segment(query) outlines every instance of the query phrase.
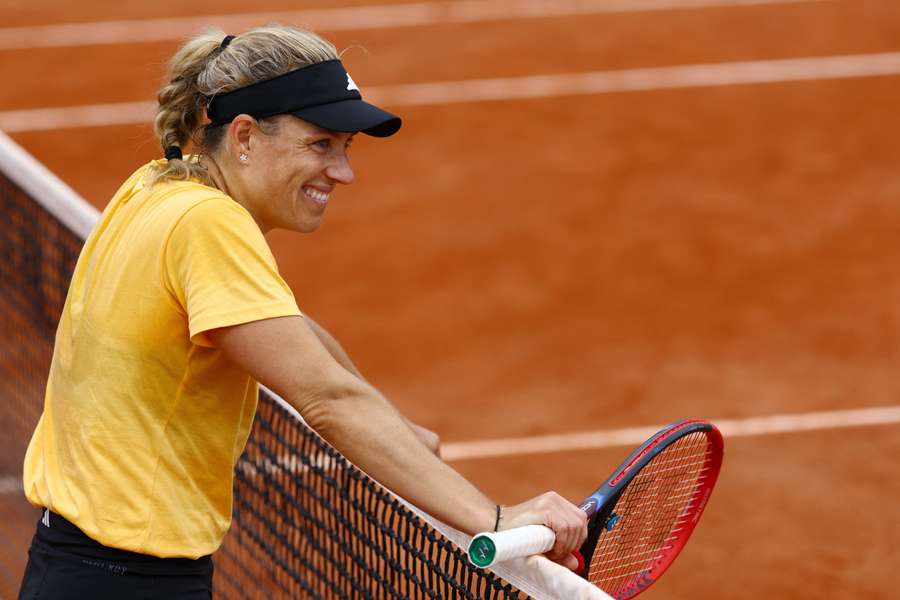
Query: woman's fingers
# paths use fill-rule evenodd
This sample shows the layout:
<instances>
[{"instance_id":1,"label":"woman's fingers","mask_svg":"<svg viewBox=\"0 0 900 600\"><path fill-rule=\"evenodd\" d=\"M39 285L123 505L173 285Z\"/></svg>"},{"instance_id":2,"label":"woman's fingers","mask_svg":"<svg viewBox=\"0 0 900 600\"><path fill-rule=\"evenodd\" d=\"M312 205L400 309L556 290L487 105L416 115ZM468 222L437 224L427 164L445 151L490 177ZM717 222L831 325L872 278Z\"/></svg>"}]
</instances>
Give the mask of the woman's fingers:
<instances>
[{"instance_id":1,"label":"woman's fingers","mask_svg":"<svg viewBox=\"0 0 900 600\"><path fill-rule=\"evenodd\" d=\"M578 571L579 563L578 559L576 558L574 554L568 554L560 560L556 561L572 571Z\"/></svg>"},{"instance_id":2,"label":"woman's fingers","mask_svg":"<svg viewBox=\"0 0 900 600\"><path fill-rule=\"evenodd\" d=\"M577 567L577 560L570 554L580 548L587 536L587 516L581 509L554 492L547 492L537 497L517 505L506 508L504 518L501 524L501 529L507 529L534 524L544 525L552 529L556 535L556 541L553 547L546 555L551 559L573 569Z\"/></svg>"},{"instance_id":3,"label":"woman's fingers","mask_svg":"<svg viewBox=\"0 0 900 600\"><path fill-rule=\"evenodd\" d=\"M433 431L429 429L411 422L407 420L407 421L420 441L433 453L440 458L441 454L440 445L441 441L439 435Z\"/></svg>"},{"instance_id":4,"label":"woman's fingers","mask_svg":"<svg viewBox=\"0 0 900 600\"><path fill-rule=\"evenodd\" d=\"M558 515L560 520L556 523L549 523L548 526L553 529L557 536L553 549L548 553L548 557L559 562L564 559L574 551L579 549L587 535L587 518L585 513L577 507L563 500L566 505L560 505Z\"/></svg>"}]
</instances>

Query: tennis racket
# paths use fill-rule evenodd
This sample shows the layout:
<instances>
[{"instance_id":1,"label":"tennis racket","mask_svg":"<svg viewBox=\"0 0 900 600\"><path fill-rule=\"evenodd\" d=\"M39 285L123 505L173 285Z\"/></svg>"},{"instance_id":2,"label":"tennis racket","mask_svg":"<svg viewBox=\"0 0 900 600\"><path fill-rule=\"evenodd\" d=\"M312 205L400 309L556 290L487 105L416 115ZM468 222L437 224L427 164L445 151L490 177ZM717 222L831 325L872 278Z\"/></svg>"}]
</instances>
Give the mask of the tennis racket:
<instances>
[{"instance_id":1,"label":"tennis racket","mask_svg":"<svg viewBox=\"0 0 900 600\"><path fill-rule=\"evenodd\" d=\"M720 471L723 454L723 438L715 426L703 420L683 420L665 427L636 449L616 471L579 506L588 514L588 536L579 551L580 575L618 600L632 598L656 581L680 552L696 525L707 503ZM555 538L552 530L539 524L505 531L477 534L468 547L469 558L476 566L484 567L513 558L547 552L554 546Z\"/></svg>"}]
</instances>

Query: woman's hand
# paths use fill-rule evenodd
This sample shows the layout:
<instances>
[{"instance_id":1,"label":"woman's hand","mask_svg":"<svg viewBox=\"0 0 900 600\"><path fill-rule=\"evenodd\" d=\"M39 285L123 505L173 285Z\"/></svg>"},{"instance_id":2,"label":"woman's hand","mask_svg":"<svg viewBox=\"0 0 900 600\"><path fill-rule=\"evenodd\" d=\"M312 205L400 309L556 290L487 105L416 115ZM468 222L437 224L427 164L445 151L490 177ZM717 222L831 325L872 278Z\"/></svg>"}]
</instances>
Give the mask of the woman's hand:
<instances>
[{"instance_id":1,"label":"woman's hand","mask_svg":"<svg viewBox=\"0 0 900 600\"><path fill-rule=\"evenodd\" d=\"M528 501L502 509L499 531L534 524L545 525L556 533L556 542L553 548L546 556L572 570L578 569L578 560L571 554L580 548L587 536L587 516L585 512L555 492L550 491Z\"/></svg>"},{"instance_id":2,"label":"woman's hand","mask_svg":"<svg viewBox=\"0 0 900 600\"><path fill-rule=\"evenodd\" d=\"M438 434L424 427L413 423L407 419L407 422L420 441L435 455L440 458L440 438Z\"/></svg>"}]
</instances>

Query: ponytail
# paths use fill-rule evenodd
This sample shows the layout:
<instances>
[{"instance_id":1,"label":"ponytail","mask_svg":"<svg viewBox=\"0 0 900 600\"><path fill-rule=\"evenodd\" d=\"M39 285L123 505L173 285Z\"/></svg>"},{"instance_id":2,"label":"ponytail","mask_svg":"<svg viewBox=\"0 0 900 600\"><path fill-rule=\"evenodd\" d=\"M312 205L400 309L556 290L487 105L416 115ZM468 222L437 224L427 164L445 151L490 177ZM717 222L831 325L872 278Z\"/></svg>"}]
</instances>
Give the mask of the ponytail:
<instances>
[{"instance_id":1,"label":"ponytail","mask_svg":"<svg viewBox=\"0 0 900 600\"><path fill-rule=\"evenodd\" d=\"M182 155L190 145L197 147L202 146L202 140L197 139L204 113L205 98L198 87L198 79L210 60L219 54L221 42L225 35L222 31L211 29L190 40L174 55L169 64L170 81L158 91L158 107L154 122L154 129L168 162L153 169L153 180L166 179L185 180L196 179L206 184L212 183L205 167L195 160L185 160Z\"/></svg>"}]
</instances>

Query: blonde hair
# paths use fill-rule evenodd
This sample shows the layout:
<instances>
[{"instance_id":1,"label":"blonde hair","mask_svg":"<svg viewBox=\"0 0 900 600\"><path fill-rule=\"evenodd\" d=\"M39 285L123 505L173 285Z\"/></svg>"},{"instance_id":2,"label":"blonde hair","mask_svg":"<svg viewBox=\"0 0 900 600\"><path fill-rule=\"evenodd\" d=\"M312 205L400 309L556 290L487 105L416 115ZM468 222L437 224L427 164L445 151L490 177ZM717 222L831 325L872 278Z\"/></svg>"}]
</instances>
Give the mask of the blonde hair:
<instances>
[{"instance_id":1,"label":"blonde hair","mask_svg":"<svg viewBox=\"0 0 900 600\"><path fill-rule=\"evenodd\" d=\"M225 48L221 48L225 33L216 29L209 29L187 41L169 61L169 82L160 89L154 129L164 151L171 145L186 149L190 143L196 152L211 152L221 144L227 125L208 127L204 124L206 103L214 96L272 78L305 66L339 58L333 45L311 32L290 26L271 25L252 29L234 38ZM171 159L153 170L152 179L199 180L212 186L207 169L196 160Z\"/></svg>"}]
</instances>

